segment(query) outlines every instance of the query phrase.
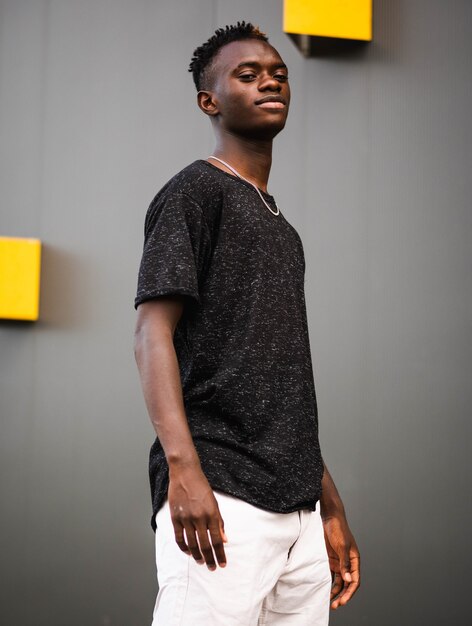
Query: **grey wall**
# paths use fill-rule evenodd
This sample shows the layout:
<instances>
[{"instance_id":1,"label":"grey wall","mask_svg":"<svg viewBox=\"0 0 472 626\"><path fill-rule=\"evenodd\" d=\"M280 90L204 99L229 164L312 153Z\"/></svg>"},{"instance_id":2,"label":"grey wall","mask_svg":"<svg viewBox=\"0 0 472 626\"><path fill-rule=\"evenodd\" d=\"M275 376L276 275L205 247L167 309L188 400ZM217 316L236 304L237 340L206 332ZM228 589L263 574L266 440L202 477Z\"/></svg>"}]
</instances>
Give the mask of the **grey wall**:
<instances>
[{"instance_id":1,"label":"grey wall","mask_svg":"<svg viewBox=\"0 0 472 626\"><path fill-rule=\"evenodd\" d=\"M290 67L294 103L287 129L277 142L270 188L287 218L301 231L307 260L307 299L323 453L340 490L363 555L363 587L351 605L333 614L332 624L383 626L467 624L467 574L470 557L470 412L472 289L471 75L472 3L466 0L376 0L373 44L363 53L345 58L303 59L281 29L282 2L270 0L195 0L168 2L145 0L0 0L0 235L40 237L44 243L41 319L37 324L0 323L0 344L1 624L20 626L137 626L149 623L156 591L146 458L154 436L144 408L132 354L133 300L145 210L155 193L170 176L193 159L206 156L212 146L211 128L196 109L193 85L186 69L193 49L217 27L244 17L262 25Z\"/></svg>"}]
</instances>

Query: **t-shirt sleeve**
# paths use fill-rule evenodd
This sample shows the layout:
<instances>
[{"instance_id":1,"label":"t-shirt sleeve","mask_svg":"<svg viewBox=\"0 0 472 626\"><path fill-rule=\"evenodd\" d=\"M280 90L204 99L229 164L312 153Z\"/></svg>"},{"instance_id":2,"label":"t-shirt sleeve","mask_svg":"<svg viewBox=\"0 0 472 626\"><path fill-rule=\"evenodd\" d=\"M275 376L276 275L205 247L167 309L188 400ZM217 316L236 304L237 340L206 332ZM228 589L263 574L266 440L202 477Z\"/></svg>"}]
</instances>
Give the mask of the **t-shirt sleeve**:
<instances>
[{"instance_id":1,"label":"t-shirt sleeve","mask_svg":"<svg viewBox=\"0 0 472 626\"><path fill-rule=\"evenodd\" d=\"M211 239L207 223L200 206L186 194L174 193L151 203L146 216L144 246L139 270L137 292L134 304L136 309L142 302L164 295L180 294L188 296L198 303L200 302L199 287L205 275L211 248Z\"/></svg>"}]
</instances>

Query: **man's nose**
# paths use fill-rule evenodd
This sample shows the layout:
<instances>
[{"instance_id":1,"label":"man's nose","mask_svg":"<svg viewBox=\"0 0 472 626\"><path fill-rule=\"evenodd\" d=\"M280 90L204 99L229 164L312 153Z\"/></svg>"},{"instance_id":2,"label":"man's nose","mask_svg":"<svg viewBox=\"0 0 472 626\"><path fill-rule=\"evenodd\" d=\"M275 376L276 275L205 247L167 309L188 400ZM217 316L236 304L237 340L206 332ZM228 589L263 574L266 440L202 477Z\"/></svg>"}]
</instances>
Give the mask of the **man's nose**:
<instances>
[{"instance_id":1,"label":"man's nose","mask_svg":"<svg viewBox=\"0 0 472 626\"><path fill-rule=\"evenodd\" d=\"M259 84L259 90L262 91L268 90L277 91L281 91L281 83L272 76L268 75L261 80Z\"/></svg>"}]
</instances>

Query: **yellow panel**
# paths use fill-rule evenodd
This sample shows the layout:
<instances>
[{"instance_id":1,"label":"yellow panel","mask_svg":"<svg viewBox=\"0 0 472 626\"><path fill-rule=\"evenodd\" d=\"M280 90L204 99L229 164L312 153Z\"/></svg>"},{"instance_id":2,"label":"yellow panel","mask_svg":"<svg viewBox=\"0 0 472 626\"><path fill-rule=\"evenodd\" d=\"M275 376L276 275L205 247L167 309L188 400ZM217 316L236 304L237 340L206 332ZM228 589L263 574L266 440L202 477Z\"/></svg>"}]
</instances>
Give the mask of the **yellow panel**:
<instances>
[{"instance_id":1,"label":"yellow panel","mask_svg":"<svg viewBox=\"0 0 472 626\"><path fill-rule=\"evenodd\" d=\"M4 237L0 237L0 318L22 320L37 320L39 313L40 262L41 252L41 242L36 239L24 239Z\"/></svg>"},{"instance_id":2,"label":"yellow panel","mask_svg":"<svg viewBox=\"0 0 472 626\"><path fill-rule=\"evenodd\" d=\"M289 33L328 37L370 41L372 37L372 0L284 0L284 31Z\"/></svg>"}]
</instances>

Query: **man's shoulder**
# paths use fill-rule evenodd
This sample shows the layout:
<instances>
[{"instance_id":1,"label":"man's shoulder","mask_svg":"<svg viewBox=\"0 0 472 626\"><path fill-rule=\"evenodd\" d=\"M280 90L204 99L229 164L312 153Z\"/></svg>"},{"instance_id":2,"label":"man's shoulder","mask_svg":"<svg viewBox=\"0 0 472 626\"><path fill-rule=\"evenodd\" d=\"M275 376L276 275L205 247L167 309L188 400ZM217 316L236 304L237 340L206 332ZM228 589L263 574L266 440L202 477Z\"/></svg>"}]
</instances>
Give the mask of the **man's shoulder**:
<instances>
[{"instance_id":1,"label":"man's shoulder","mask_svg":"<svg viewBox=\"0 0 472 626\"><path fill-rule=\"evenodd\" d=\"M185 196L203 208L209 203L213 204L216 199L220 196L219 192L222 188L222 182L215 169L206 161L199 159L191 163L178 172L170 179L165 184L157 193L152 201L151 205L158 203L170 197L177 195L181 195Z\"/></svg>"},{"instance_id":2,"label":"man's shoulder","mask_svg":"<svg viewBox=\"0 0 472 626\"><path fill-rule=\"evenodd\" d=\"M145 221L145 232L149 231L155 224L160 214L165 210L170 212L183 210L190 220L192 215L198 219L202 213L212 234L218 230L225 185L224 177L219 175L219 171L204 160L196 160L185 167L172 177L155 195L148 208Z\"/></svg>"}]
</instances>

